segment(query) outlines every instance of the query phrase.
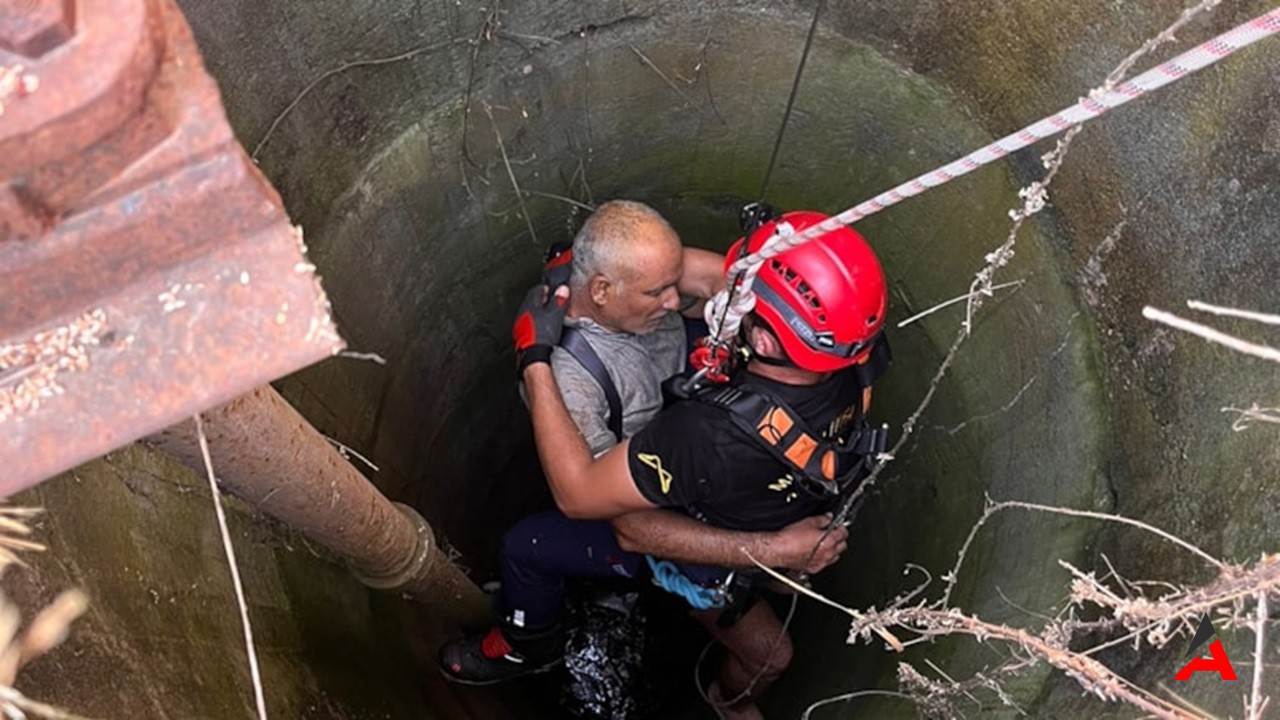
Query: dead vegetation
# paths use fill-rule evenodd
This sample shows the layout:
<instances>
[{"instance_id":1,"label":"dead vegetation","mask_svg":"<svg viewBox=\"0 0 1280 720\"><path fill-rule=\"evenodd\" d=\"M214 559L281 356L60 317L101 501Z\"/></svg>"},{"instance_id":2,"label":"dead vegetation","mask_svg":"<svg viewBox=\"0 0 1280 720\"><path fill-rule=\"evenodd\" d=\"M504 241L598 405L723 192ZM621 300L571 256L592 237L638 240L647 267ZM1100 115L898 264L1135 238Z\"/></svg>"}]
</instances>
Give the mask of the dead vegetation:
<instances>
[{"instance_id":1,"label":"dead vegetation","mask_svg":"<svg viewBox=\"0 0 1280 720\"><path fill-rule=\"evenodd\" d=\"M1249 630L1255 634L1252 686L1244 702L1244 716L1253 720L1262 717L1270 701L1262 692L1265 666L1262 658L1269 618L1267 609L1270 596L1280 592L1280 554L1267 554L1250 563L1227 563L1162 530L1125 517L1015 502L991 502L974 526L952 569L942 577L945 588L938 600L922 599L933 578L926 577L920 584L880 608L857 609L841 605L766 569L794 589L850 616L849 642L879 642L896 652L943 637L961 635L1002 649L1005 662L959 681L927 659L931 674L903 661L898 667L898 690L863 691L821 701L809 707L806 718L818 707L871 695L890 695L911 701L928 717L964 717L964 710L982 710L994 702L1025 714L1002 683L1047 663L1103 702L1126 704L1149 716L1185 720L1214 717L1177 696L1167 699L1128 680L1096 657L1105 649L1121 645L1159 649L1182 637L1190 638L1202 617L1216 617L1220 628ZM1058 561L1071 575L1066 602L1054 617L1043 616L1038 627L1022 628L986 620L949 603L971 541L993 516L1008 509L1091 518L1130 526L1155 535L1196 555L1212 569L1213 579L1198 585L1124 578L1113 569L1101 576Z\"/></svg>"},{"instance_id":2,"label":"dead vegetation","mask_svg":"<svg viewBox=\"0 0 1280 720\"><path fill-rule=\"evenodd\" d=\"M66 638L72 623L88 609L88 597L78 589L63 592L51 603L37 613L24 629L21 610L0 592L0 713L11 720L24 720L29 717L57 720L84 720L79 716L26 697L14 687L21 670L33 660L53 650ZM13 565L25 566L18 553L43 551L45 546L29 539L31 533L28 521L43 511L36 508L0 506L0 576Z\"/></svg>"}]
</instances>

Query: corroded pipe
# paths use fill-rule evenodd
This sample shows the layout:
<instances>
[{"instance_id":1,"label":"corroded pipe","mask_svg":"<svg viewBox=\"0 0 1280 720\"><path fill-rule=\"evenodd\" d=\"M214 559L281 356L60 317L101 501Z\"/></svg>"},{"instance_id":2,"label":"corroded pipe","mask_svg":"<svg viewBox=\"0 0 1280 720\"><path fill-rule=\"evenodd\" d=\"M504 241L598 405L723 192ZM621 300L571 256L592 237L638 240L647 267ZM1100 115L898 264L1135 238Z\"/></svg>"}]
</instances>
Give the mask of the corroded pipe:
<instances>
[{"instance_id":1,"label":"corroded pipe","mask_svg":"<svg viewBox=\"0 0 1280 720\"><path fill-rule=\"evenodd\" d=\"M490 617L489 600L437 547L429 524L413 509L388 500L323 438L311 425L270 386L263 386L201 415L209 445L216 479L226 490L346 558L360 580L371 587L403 593L465 624L478 624ZM205 471L194 422L189 420L152 435L147 441L204 475Z\"/></svg>"}]
</instances>

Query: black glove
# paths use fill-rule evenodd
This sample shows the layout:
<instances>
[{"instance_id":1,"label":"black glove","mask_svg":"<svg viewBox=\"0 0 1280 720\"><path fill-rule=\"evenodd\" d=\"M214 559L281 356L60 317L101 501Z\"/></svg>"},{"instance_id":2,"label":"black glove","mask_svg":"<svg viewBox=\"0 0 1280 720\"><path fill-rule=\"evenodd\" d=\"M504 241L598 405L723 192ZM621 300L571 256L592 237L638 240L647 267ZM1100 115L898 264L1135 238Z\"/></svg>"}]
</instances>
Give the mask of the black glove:
<instances>
[{"instance_id":1,"label":"black glove","mask_svg":"<svg viewBox=\"0 0 1280 720\"><path fill-rule=\"evenodd\" d=\"M513 337L517 358L518 371L522 373L527 366L536 362L549 362L552 350L559 342L566 310L567 298L557 297L552 289L544 285L535 285L526 295L519 309L513 328Z\"/></svg>"},{"instance_id":2,"label":"black glove","mask_svg":"<svg viewBox=\"0 0 1280 720\"><path fill-rule=\"evenodd\" d=\"M572 271L572 246L570 242L562 241L553 244L549 247L544 260L544 267L542 279L543 283L553 291L562 285L568 285Z\"/></svg>"}]
</instances>

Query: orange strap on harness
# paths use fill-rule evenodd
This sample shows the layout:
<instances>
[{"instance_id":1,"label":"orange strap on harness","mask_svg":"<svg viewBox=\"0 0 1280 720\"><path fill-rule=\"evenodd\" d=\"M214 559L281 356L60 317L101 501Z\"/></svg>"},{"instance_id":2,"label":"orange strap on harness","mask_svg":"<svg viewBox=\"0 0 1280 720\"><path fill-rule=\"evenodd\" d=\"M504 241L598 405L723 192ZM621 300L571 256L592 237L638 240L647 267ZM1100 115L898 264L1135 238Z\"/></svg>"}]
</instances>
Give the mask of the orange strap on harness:
<instances>
[{"instance_id":1,"label":"orange strap on harness","mask_svg":"<svg viewBox=\"0 0 1280 720\"><path fill-rule=\"evenodd\" d=\"M744 387L720 387L697 395L698 400L726 410L738 427L758 441L777 459L792 470L795 475L808 479L825 494L838 495L867 468L885 448L888 435L887 425L880 428L870 428L861 417L850 423L850 430L842 437L834 439L824 438L810 430L786 403L756 390Z\"/></svg>"}]
</instances>

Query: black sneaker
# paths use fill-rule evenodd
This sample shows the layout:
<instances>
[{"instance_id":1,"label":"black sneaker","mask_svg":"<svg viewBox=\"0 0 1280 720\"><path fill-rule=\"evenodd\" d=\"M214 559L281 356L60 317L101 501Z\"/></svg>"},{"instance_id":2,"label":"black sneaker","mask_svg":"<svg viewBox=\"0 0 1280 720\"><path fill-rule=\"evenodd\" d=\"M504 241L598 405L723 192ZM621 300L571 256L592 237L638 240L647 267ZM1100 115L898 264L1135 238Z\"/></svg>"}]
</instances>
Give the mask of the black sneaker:
<instances>
[{"instance_id":1,"label":"black sneaker","mask_svg":"<svg viewBox=\"0 0 1280 720\"><path fill-rule=\"evenodd\" d=\"M489 685L532 674L546 672L563 662L563 654L536 655L517 652L497 626L484 635L474 635L448 642L440 650L440 668L446 679L458 683L472 685Z\"/></svg>"}]
</instances>

